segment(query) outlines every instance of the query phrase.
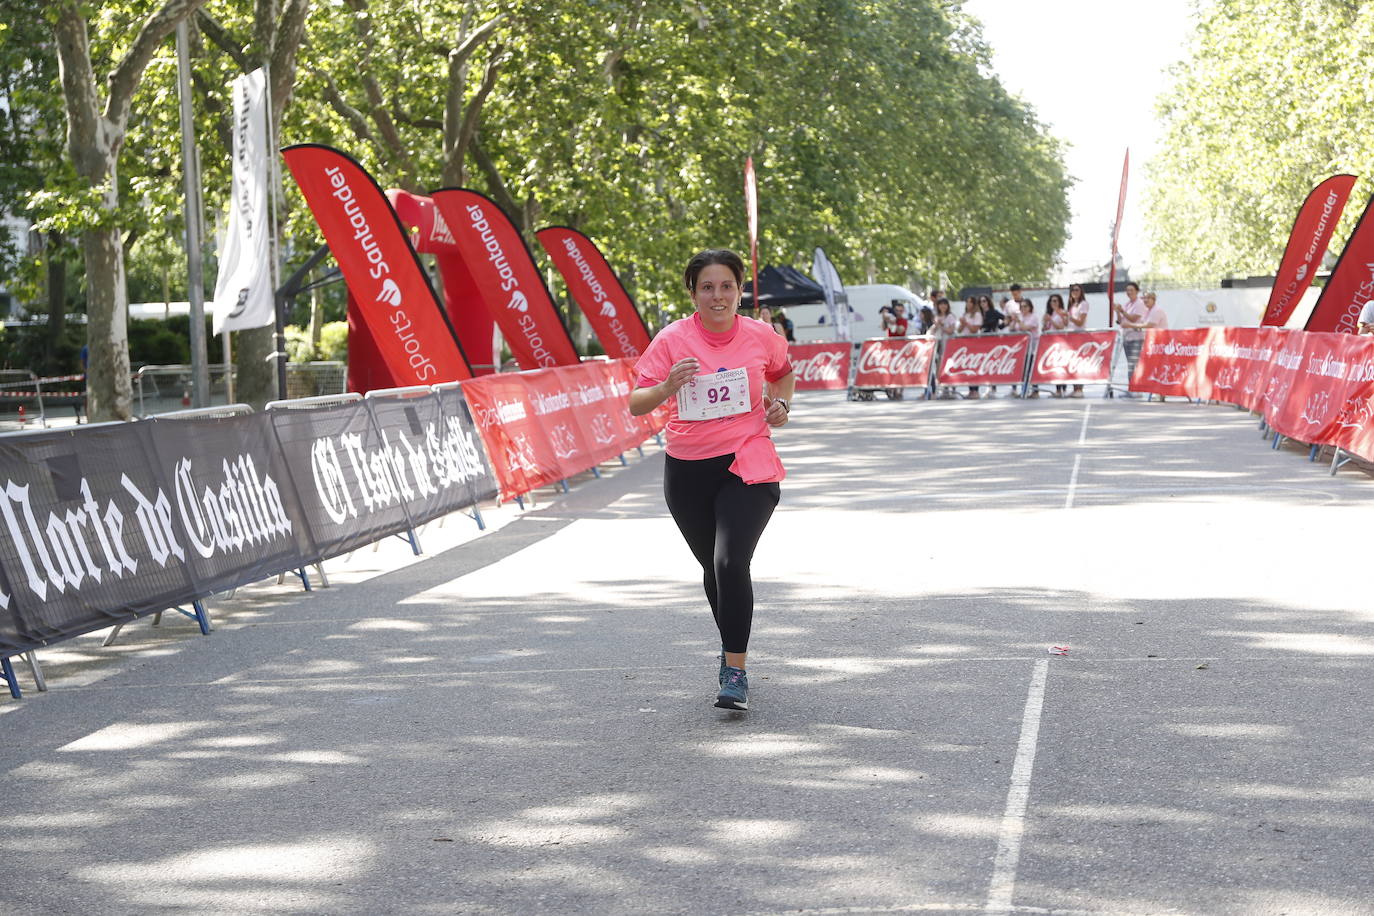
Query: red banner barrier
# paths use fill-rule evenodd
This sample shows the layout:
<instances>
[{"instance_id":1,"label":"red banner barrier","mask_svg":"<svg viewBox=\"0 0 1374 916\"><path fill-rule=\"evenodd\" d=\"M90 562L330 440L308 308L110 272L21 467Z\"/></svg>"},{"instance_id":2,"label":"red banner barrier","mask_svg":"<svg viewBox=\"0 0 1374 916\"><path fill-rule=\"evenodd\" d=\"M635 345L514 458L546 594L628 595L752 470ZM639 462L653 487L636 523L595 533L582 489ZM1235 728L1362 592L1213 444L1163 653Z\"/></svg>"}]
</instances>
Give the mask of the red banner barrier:
<instances>
[{"instance_id":1,"label":"red banner barrier","mask_svg":"<svg viewBox=\"0 0 1374 916\"><path fill-rule=\"evenodd\" d=\"M1301 363L1293 372L1291 387L1282 402L1276 406L1269 423L1279 434L1308 443L1326 443L1334 441L1333 426L1345 397L1347 365L1356 347L1349 345L1355 341L1354 335L1326 333L1308 333L1299 336L1302 343Z\"/></svg>"},{"instance_id":2,"label":"red banner barrier","mask_svg":"<svg viewBox=\"0 0 1374 916\"><path fill-rule=\"evenodd\" d=\"M1346 339L1346 385L1335 411L1335 416L1328 430L1331 444L1367 459L1374 458L1374 337L1344 335Z\"/></svg>"},{"instance_id":3,"label":"red banner barrier","mask_svg":"<svg viewBox=\"0 0 1374 916\"><path fill-rule=\"evenodd\" d=\"M502 499L510 499L584 471L638 445L661 430L665 421L660 411L638 419L629 415L628 398L633 383L632 362L595 360L573 366L525 372L489 375L463 382L463 388L498 481Z\"/></svg>"},{"instance_id":4,"label":"red banner barrier","mask_svg":"<svg viewBox=\"0 0 1374 916\"><path fill-rule=\"evenodd\" d=\"M498 324L518 364L525 370L577 364L580 359L522 236L496 204L477 191L450 188L436 191L431 195L456 243L478 292Z\"/></svg>"},{"instance_id":5,"label":"red banner barrier","mask_svg":"<svg viewBox=\"0 0 1374 916\"><path fill-rule=\"evenodd\" d=\"M356 161L335 149L315 144L304 144L283 149L282 154L302 192L356 302L358 319L366 322L381 357L398 385L424 385L471 378L468 364L442 308L395 213L379 186Z\"/></svg>"},{"instance_id":6,"label":"red banner barrier","mask_svg":"<svg viewBox=\"0 0 1374 916\"><path fill-rule=\"evenodd\" d=\"M878 338L863 341L854 386L860 388L925 387L929 382L936 342L929 338Z\"/></svg>"},{"instance_id":7,"label":"red banner barrier","mask_svg":"<svg viewBox=\"0 0 1374 916\"><path fill-rule=\"evenodd\" d=\"M562 276L572 298L577 303L607 354L613 358L636 358L649 346L650 336L637 309L598 247L582 233L568 227L550 226L537 232L536 236Z\"/></svg>"},{"instance_id":8,"label":"red banner barrier","mask_svg":"<svg viewBox=\"0 0 1374 916\"><path fill-rule=\"evenodd\" d=\"M815 343L793 344L788 347L789 358L794 370L797 390L847 389L850 371L852 347L849 342Z\"/></svg>"},{"instance_id":9,"label":"red banner barrier","mask_svg":"<svg viewBox=\"0 0 1374 916\"><path fill-rule=\"evenodd\" d=\"M1173 331L1147 330L1140 355L1130 385L1131 391L1155 394L1198 398L1206 385L1205 366L1209 328L1195 328Z\"/></svg>"},{"instance_id":10,"label":"red banner barrier","mask_svg":"<svg viewBox=\"0 0 1374 916\"><path fill-rule=\"evenodd\" d=\"M1034 384L1105 383L1110 381L1117 334L1114 330L1090 332L1059 332L1041 334L1029 381Z\"/></svg>"},{"instance_id":11,"label":"red banner barrier","mask_svg":"<svg viewBox=\"0 0 1374 916\"><path fill-rule=\"evenodd\" d=\"M1030 334L993 334L985 336L952 337L947 339L944 356L937 377L938 385L1021 384L1024 379L1031 339Z\"/></svg>"},{"instance_id":12,"label":"red banner barrier","mask_svg":"<svg viewBox=\"0 0 1374 916\"><path fill-rule=\"evenodd\" d=\"M1274 356L1289 333L1302 333L1279 328L1264 327L1255 329L1239 329L1255 331L1253 350L1250 361L1241 360L1241 393L1238 401L1239 405L1250 411L1259 412L1262 398L1267 388L1268 378L1272 370Z\"/></svg>"}]
</instances>

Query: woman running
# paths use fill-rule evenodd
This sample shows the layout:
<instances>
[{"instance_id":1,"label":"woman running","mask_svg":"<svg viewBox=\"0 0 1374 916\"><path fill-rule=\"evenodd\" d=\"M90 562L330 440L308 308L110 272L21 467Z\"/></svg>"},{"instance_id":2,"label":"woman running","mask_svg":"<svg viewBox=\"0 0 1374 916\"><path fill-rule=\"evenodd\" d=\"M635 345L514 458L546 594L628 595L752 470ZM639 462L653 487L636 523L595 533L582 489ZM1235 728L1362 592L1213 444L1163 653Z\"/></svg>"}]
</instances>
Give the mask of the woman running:
<instances>
[{"instance_id":1,"label":"woman running","mask_svg":"<svg viewBox=\"0 0 1374 916\"><path fill-rule=\"evenodd\" d=\"M753 590L749 566L756 546L780 498L779 483L786 475L772 442L770 429L787 423L795 382L785 340L762 322L737 315L745 266L739 255L723 248L699 252L688 264L683 278L696 310L692 316L672 323L656 336L637 364L637 389L630 394L630 413L642 416L667 401L669 405L664 480L666 505L704 573L704 588L722 640L717 708L748 709L746 657L753 612Z\"/></svg>"}]
</instances>

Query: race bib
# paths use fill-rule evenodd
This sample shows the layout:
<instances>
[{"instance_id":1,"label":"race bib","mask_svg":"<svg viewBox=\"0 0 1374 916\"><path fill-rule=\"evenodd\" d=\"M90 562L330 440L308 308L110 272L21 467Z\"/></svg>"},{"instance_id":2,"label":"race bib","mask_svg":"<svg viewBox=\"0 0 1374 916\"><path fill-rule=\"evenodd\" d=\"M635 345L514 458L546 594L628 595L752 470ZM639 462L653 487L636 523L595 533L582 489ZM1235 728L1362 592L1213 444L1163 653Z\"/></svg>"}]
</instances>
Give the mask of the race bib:
<instances>
[{"instance_id":1,"label":"race bib","mask_svg":"<svg viewBox=\"0 0 1374 916\"><path fill-rule=\"evenodd\" d=\"M714 419L748 412L751 407L747 369L722 370L716 373L695 377L677 392L678 415L680 420L696 421Z\"/></svg>"}]
</instances>

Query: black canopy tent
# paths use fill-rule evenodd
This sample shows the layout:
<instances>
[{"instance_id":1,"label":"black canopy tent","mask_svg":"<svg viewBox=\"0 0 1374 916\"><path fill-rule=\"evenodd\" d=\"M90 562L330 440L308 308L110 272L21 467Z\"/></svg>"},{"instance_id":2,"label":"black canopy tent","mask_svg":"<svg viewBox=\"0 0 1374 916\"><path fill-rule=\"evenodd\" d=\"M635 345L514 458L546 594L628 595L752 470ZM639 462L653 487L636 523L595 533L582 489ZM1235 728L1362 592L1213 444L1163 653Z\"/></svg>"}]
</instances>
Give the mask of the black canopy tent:
<instances>
[{"instance_id":1,"label":"black canopy tent","mask_svg":"<svg viewBox=\"0 0 1374 916\"><path fill-rule=\"evenodd\" d=\"M813 280L793 267L769 265L763 268L759 274L760 295L759 304L773 308L825 302L823 289ZM754 309L755 305L752 282L746 282L743 288L742 309Z\"/></svg>"}]
</instances>

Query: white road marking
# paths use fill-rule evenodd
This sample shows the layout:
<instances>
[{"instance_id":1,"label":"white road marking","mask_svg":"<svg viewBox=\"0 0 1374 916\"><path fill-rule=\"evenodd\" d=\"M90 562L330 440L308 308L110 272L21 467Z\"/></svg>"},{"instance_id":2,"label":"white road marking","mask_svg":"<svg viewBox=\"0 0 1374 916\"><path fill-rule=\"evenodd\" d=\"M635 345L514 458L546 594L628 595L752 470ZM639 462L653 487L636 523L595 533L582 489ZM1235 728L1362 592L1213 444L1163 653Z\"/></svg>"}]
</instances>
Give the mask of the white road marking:
<instances>
[{"instance_id":1,"label":"white road marking","mask_svg":"<svg viewBox=\"0 0 1374 916\"><path fill-rule=\"evenodd\" d=\"M1025 817L1028 805L1049 664L1048 659L1041 659L1035 665L1023 716L1020 738L1012 772L1011 784L999 833L998 844L985 912L990 913L1011 913Z\"/></svg>"},{"instance_id":2,"label":"white road marking","mask_svg":"<svg viewBox=\"0 0 1374 916\"><path fill-rule=\"evenodd\" d=\"M1077 486L1081 463L1081 454L1075 454L1072 470L1064 505L1064 509L1072 509Z\"/></svg>"},{"instance_id":3,"label":"white road marking","mask_svg":"<svg viewBox=\"0 0 1374 916\"><path fill-rule=\"evenodd\" d=\"M1085 405L1080 433L1077 444L1081 447L1086 443L1086 439L1091 407L1091 403Z\"/></svg>"}]
</instances>

